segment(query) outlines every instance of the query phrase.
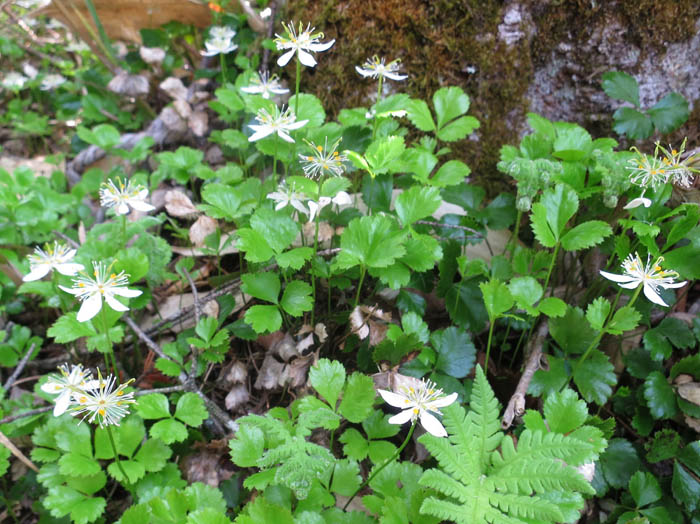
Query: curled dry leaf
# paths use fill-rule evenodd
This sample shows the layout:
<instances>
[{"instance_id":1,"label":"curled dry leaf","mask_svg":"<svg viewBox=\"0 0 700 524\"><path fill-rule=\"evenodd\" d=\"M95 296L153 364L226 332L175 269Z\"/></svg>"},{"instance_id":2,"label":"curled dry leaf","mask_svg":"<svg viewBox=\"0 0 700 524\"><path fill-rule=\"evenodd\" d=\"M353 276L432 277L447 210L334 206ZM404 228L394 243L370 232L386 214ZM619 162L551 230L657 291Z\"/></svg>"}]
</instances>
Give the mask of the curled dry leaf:
<instances>
[{"instance_id":1,"label":"curled dry leaf","mask_svg":"<svg viewBox=\"0 0 700 524\"><path fill-rule=\"evenodd\" d=\"M684 419L686 424L691 428L695 430L698 433L700 433L700 419L694 418L687 415L684 415Z\"/></svg>"},{"instance_id":2,"label":"curled dry leaf","mask_svg":"<svg viewBox=\"0 0 700 524\"><path fill-rule=\"evenodd\" d=\"M191 115L188 120L188 126L195 136L201 137L206 135L209 130L208 125L208 114L204 111L194 111Z\"/></svg>"},{"instance_id":3,"label":"curled dry leaf","mask_svg":"<svg viewBox=\"0 0 700 524\"><path fill-rule=\"evenodd\" d=\"M225 374L223 378L223 382L228 386L244 383L246 380L248 375L248 371L245 365L240 361L234 361L230 366L228 370Z\"/></svg>"},{"instance_id":4,"label":"curled dry leaf","mask_svg":"<svg viewBox=\"0 0 700 524\"><path fill-rule=\"evenodd\" d=\"M319 246L323 248L330 248L330 242L335 232L334 228L326 222L319 222L319 236L318 238ZM315 237L315 222L308 222L303 225L303 233L304 237L307 241L307 245L313 244Z\"/></svg>"},{"instance_id":5,"label":"curled dry leaf","mask_svg":"<svg viewBox=\"0 0 700 524\"><path fill-rule=\"evenodd\" d=\"M216 220L205 215L201 215L190 228L189 233L189 237L194 246L201 247L204 245L204 240L207 236L216 231L218 225Z\"/></svg>"},{"instance_id":6,"label":"curled dry leaf","mask_svg":"<svg viewBox=\"0 0 700 524\"><path fill-rule=\"evenodd\" d=\"M377 307L370 308L369 306L361 305L355 308L350 315L351 332L357 335L361 339L369 338L370 346L375 346L384 340L389 323L392 317L390 312L385 312Z\"/></svg>"},{"instance_id":7,"label":"curled dry leaf","mask_svg":"<svg viewBox=\"0 0 700 524\"><path fill-rule=\"evenodd\" d=\"M149 85L148 81L144 76L138 75L132 75L124 72L118 74L108 83L107 88L111 91L118 94L130 97L135 97L147 95L149 91Z\"/></svg>"},{"instance_id":8,"label":"curled dry leaf","mask_svg":"<svg viewBox=\"0 0 700 524\"><path fill-rule=\"evenodd\" d=\"M201 482L214 487L218 487L219 483L230 478L233 474L233 467L227 459L227 448L224 441L215 441L203 445L197 446L193 453L187 455L182 459L181 468L185 477L190 483L197 482Z\"/></svg>"},{"instance_id":9,"label":"curled dry leaf","mask_svg":"<svg viewBox=\"0 0 700 524\"><path fill-rule=\"evenodd\" d=\"M687 382L680 384L677 388L678 394L687 401L700 406L700 383L696 382Z\"/></svg>"},{"instance_id":10,"label":"curled dry leaf","mask_svg":"<svg viewBox=\"0 0 700 524\"><path fill-rule=\"evenodd\" d=\"M169 190L165 195L165 208L169 215L180 218L189 218L200 214L199 212L186 194L178 190Z\"/></svg>"},{"instance_id":11,"label":"curled dry leaf","mask_svg":"<svg viewBox=\"0 0 700 524\"><path fill-rule=\"evenodd\" d=\"M280 379L284 383L285 378L284 373L285 364L277 360L273 355L268 353L265 357L261 366L257 377L254 386L257 389L275 389L279 384Z\"/></svg>"},{"instance_id":12,"label":"curled dry leaf","mask_svg":"<svg viewBox=\"0 0 700 524\"><path fill-rule=\"evenodd\" d=\"M173 77L168 77L158 86L162 90L172 98L176 100L187 100L187 89L179 78Z\"/></svg>"},{"instance_id":13,"label":"curled dry leaf","mask_svg":"<svg viewBox=\"0 0 700 524\"><path fill-rule=\"evenodd\" d=\"M82 246L86 241L86 229L84 225L83 221L80 221L78 229L78 238L79 242Z\"/></svg>"},{"instance_id":14,"label":"curled dry leaf","mask_svg":"<svg viewBox=\"0 0 700 524\"><path fill-rule=\"evenodd\" d=\"M225 398L224 402L227 410L234 411L248 403L250 399L250 394L245 384L236 384L231 389Z\"/></svg>"},{"instance_id":15,"label":"curled dry leaf","mask_svg":"<svg viewBox=\"0 0 700 524\"><path fill-rule=\"evenodd\" d=\"M183 119L189 119L192 114L192 109L189 103L182 99L176 99L173 103L173 107L177 112Z\"/></svg>"},{"instance_id":16,"label":"curled dry leaf","mask_svg":"<svg viewBox=\"0 0 700 524\"><path fill-rule=\"evenodd\" d=\"M165 107L160 113L159 117L165 127L169 130L171 135L180 135L187 132L187 125L185 120L171 107Z\"/></svg>"},{"instance_id":17,"label":"curled dry leaf","mask_svg":"<svg viewBox=\"0 0 700 524\"><path fill-rule=\"evenodd\" d=\"M157 47L141 47L139 50L140 57L148 64L160 64L165 59L166 53L164 49Z\"/></svg>"},{"instance_id":18,"label":"curled dry leaf","mask_svg":"<svg viewBox=\"0 0 700 524\"><path fill-rule=\"evenodd\" d=\"M207 316L213 318L217 318L219 314L219 303L215 300L210 300L205 303L202 308L202 313Z\"/></svg>"}]
</instances>

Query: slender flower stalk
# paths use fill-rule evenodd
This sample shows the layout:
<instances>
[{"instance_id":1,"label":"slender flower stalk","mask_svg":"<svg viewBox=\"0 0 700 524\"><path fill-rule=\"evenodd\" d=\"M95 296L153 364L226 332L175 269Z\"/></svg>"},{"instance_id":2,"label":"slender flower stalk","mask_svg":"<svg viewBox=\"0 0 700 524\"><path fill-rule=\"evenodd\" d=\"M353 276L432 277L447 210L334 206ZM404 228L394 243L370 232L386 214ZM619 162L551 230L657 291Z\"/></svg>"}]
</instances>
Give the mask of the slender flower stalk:
<instances>
[{"instance_id":1,"label":"slender flower stalk","mask_svg":"<svg viewBox=\"0 0 700 524\"><path fill-rule=\"evenodd\" d=\"M685 285L687 281L679 282L674 281L680 275L675 271L663 270L660 264L664 261L663 257L658 257L655 262L651 263L651 257L648 255L646 264L643 264L639 255L635 252L634 256L630 254L623 262L622 266L624 273L620 275L602 271L599 273L604 277L619 284L621 288L630 289L635 289L641 286L646 297L653 303L666 307L668 306L659 295L659 288L667 289L672 288L679 288Z\"/></svg>"},{"instance_id":2,"label":"slender flower stalk","mask_svg":"<svg viewBox=\"0 0 700 524\"><path fill-rule=\"evenodd\" d=\"M26 282L39 280L48 274L52 269L64 275L71 276L84 269L82 264L71 262L76 253L76 249L70 249L65 245L61 244L57 241L54 241L53 245L46 244L43 249L36 247L34 254L27 256L30 264L30 272L21 279Z\"/></svg>"},{"instance_id":3,"label":"slender flower stalk","mask_svg":"<svg viewBox=\"0 0 700 524\"><path fill-rule=\"evenodd\" d=\"M80 322L85 322L96 316L102 308L102 299L113 309L120 312L130 309L117 300L115 296L130 298L140 296L143 291L130 289L126 287L129 283L129 275L122 271L117 274L110 272L111 266L107 266L101 262L93 262L93 276L83 275L73 280L73 287L58 286L64 291L78 297L83 302L76 318Z\"/></svg>"}]
</instances>

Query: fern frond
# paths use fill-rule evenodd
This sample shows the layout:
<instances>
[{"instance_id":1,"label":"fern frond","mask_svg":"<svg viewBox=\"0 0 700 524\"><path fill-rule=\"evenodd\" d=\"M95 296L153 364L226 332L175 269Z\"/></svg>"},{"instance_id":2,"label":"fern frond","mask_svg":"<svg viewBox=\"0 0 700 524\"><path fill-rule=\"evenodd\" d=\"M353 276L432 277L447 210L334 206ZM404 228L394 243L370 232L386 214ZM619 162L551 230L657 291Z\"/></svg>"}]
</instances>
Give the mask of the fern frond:
<instances>
[{"instance_id":1,"label":"fern frond","mask_svg":"<svg viewBox=\"0 0 700 524\"><path fill-rule=\"evenodd\" d=\"M581 474L558 459L540 459L539 461L528 463L517 463L509 465L497 472L492 473L489 477L494 483L498 490L529 495L553 490L576 491L591 494L596 493L589 483L585 480Z\"/></svg>"},{"instance_id":2,"label":"fern frond","mask_svg":"<svg viewBox=\"0 0 700 524\"><path fill-rule=\"evenodd\" d=\"M482 472L488 463L490 453L497 448L501 441L503 435L500 427L498 402L491 388L481 367L477 366L475 379L472 390L470 402L470 411L464 420L468 423L462 426L466 431L462 434L456 434L450 440L457 445L465 456L477 452Z\"/></svg>"},{"instance_id":3,"label":"fern frond","mask_svg":"<svg viewBox=\"0 0 700 524\"><path fill-rule=\"evenodd\" d=\"M492 453L491 460L496 472L507 466L512 466L518 462L530 464L540 459L546 458L562 460L567 463L579 463L582 459L590 456L596 452L594 444L575 438L571 438L559 433L547 433L537 430L526 430L521 433L516 450L511 437L504 437L501 444L501 453Z\"/></svg>"},{"instance_id":4,"label":"fern frond","mask_svg":"<svg viewBox=\"0 0 700 524\"><path fill-rule=\"evenodd\" d=\"M533 497L508 493L496 493L489 494L489 501L492 506L497 507L503 512L516 517L559 522L565 518L556 504L539 497Z\"/></svg>"},{"instance_id":5,"label":"fern frond","mask_svg":"<svg viewBox=\"0 0 700 524\"><path fill-rule=\"evenodd\" d=\"M449 440L444 438L435 437L427 433L418 439L428 450L432 456L436 458L442 469L453 475L460 481L466 484L470 484L477 481L478 477L483 473L476 454L460 453L459 447ZM458 438L465 439L471 438L470 435L465 435L461 430ZM464 422L460 428L464 427ZM446 424L447 428L451 427Z\"/></svg>"},{"instance_id":6,"label":"fern frond","mask_svg":"<svg viewBox=\"0 0 700 524\"><path fill-rule=\"evenodd\" d=\"M289 429L286 426L283 421L269 416L263 416L251 414L238 419L239 424L247 423L257 427L263 431L267 439L272 440L285 440L291 436Z\"/></svg>"},{"instance_id":7,"label":"fern frond","mask_svg":"<svg viewBox=\"0 0 700 524\"><path fill-rule=\"evenodd\" d=\"M426 487L432 488L458 500L463 503L471 502L471 500L476 498L474 490L472 486L467 486L456 480L447 474L437 469L432 469L427 471L420 479L419 484Z\"/></svg>"}]
</instances>

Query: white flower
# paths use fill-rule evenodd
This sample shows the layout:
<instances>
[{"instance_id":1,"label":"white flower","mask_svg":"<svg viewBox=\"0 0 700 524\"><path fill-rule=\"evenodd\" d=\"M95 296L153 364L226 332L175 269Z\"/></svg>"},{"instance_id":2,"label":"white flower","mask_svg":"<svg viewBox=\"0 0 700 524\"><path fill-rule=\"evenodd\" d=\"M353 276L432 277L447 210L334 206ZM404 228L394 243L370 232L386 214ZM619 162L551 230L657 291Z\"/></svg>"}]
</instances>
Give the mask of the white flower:
<instances>
[{"instance_id":1,"label":"white flower","mask_svg":"<svg viewBox=\"0 0 700 524\"><path fill-rule=\"evenodd\" d=\"M53 412L53 416L59 416L64 413L73 402L77 401L76 397L87 385L91 378L91 372L83 369L81 365L73 366L69 372L67 364L65 364L59 367L62 376L51 375L48 381L41 386L41 390L49 394L59 394L55 401L55 406Z\"/></svg>"},{"instance_id":2,"label":"white flower","mask_svg":"<svg viewBox=\"0 0 700 524\"><path fill-rule=\"evenodd\" d=\"M385 62L385 58L379 58L376 54L371 58L366 60L362 67L354 66L357 72L364 77L375 78L383 77L398 81L405 80L409 76L398 74L400 64L400 59L393 60L387 64Z\"/></svg>"},{"instance_id":3,"label":"white flower","mask_svg":"<svg viewBox=\"0 0 700 524\"><path fill-rule=\"evenodd\" d=\"M636 252L635 255L630 254L621 265L625 273L621 275L600 271L600 274L604 277L619 284L621 288L630 289L636 289L639 285L643 285L643 291L646 297L652 302L659 305L669 307L658 294L658 287L666 289L671 288L678 288L685 285L687 281L679 282L673 282L678 276L678 272L662 270L659 264L663 261L663 257L659 257L652 265L649 255L645 266Z\"/></svg>"},{"instance_id":4,"label":"white flower","mask_svg":"<svg viewBox=\"0 0 700 524\"><path fill-rule=\"evenodd\" d=\"M23 88L25 84L28 80L28 78L21 74L16 72L8 72L2 80L2 84L6 89L15 90L19 90Z\"/></svg>"},{"instance_id":5,"label":"white flower","mask_svg":"<svg viewBox=\"0 0 700 524\"><path fill-rule=\"evenodd\" d=\"M313 201L308 201L309 213L309 222L312 222L317 213L320 213L323 208L330 204L341 205L347 205L352 204L352 200L349 194L343 191L339 191L336 196L332 198L328 197L320 197L318 203Z\"/></svg>"},{"instance_id":6,"label":"white flower","mask_svg":"<svg viewBox=\"0 0 700 524\"><path fill-rule=\"evenodd\" d=\"M101 205L107 208L115 208L116 215L124 215L129 213L129 207L143 212L147 212L155 209L155 207L145 201L149 191L142 185L136 185L132 187L131 182L127 180L126 184L119 178L117 178L117 183L110 179L109 181L102 184L99 192Z\"/></svg>"},{"instance_id":7,"label":"white flower","mask_svg":"<svg viewBox=\"0 0 700 524\"><path fill-rule=\"evenodd\" d=\"M249 137L249 141L252 142L263 138L275 133L284 140L291 143L295 142L288 133L289 131L302 128L309 120L296 121L296 116L290 107L282 112L276 107L273 116L266 109L262 108L257 112L256 119L261 125L248 125L254 131L253 135Z\"/></svg>"},{"instance_id":8,"label":"white flower","mask_svg":"<svg viewBox=\"0 0 700 524\"><path fill-rule=\"evenodd\" d=\"M112 424L119 427L119 421L129 413L128 405L136 402L133 391L125 394L124 390L134 379L116 387L116 378L111 375L105 379L100 376L97 380L90 381L82 393L74 396L78 406L71 411L72 416L84 415L81 421L87 419L91 424L96 418L101 428Z\"/></svg>"},{"instance_id":9,"label":"white flower","mask_svg":"<svg viewBox=\"0 0 700 524\"><path fill-rule=\"evenodd\" d=\"M239 47L233 43L231 39L223 38L217 38L215 37L210 39L205 42L206 51L202 51L202 55L210 57L220 54L227 54L233 51Z\"/></svg>"},{"instance_id":10,"label":"white flower","mask_svg":"<svg viewBox=\"0 0 700 524\"><path fill-rule=\"evenodd\" d=\"M278 187L278 191L272 192L265 197L276 202L275 210L279 210L289 205L293 207L298 211L307 215L309 212L302 202L305 198L303 194L295 192L293 187L289 188L285 183L281 183Z\"/></svg>"},{"instance_id":11,"label":"white flower","mask_svg":"<svg viewBox=\"0 0 700 524\"><path fill-rule=\"evenodd\" d=\"M657 142L656 149L661 151L665 157L661 159L664 168L669 172L671 181L678 186L685 188L690 188L694 182L695 174L697 170L690 167L688 163L695 160L694 155L690 155L687 159L682 159L685 149L687 137L682 143L678 151L670 146L668 150L663 147Z\"/></svg>"},{"instance_id":12,"label":"white flower","mask_svg":"<svg viewBox=\"0 0 700 524\"><path fill-rule=\"evenodd\" d=\"M130 309L114 298L115 295L130 298L140 296L142 291L129 289L125 286L129 285L128 275L122 271L118 274L109 273L110 268L101 262L93 262L93 277L81 276L74 280L72 288L59 286L62 290L78 297L83 302L76 318L80 322L88 321L98 314L102 307L102 297L114 311L124 312Z\"/></svg>"},{"instance_id":13,"label":"white flower","mask_svg":"<svg viewBox=\"0 0 700 524\"><path fill-rule=\"evenodd\" d=\"M233 39L236 34L235 30L228 26L212 26L209 30L209 39L225 39L229 40Z\"/></svg>"},{"instance_id":14,"label":"white flower","mask_svg":"<svg viewBox=\"0 0 700 524\"><path fill-rule=\"evenodd\" d=\"M306 176L310 178L319 178L326 173L336 176L341 176L345 170L343 163L347 161L347 157L337 152L336 150L340 142L340 138L329 149L326 137L324 146L316 145L313 142L305 141L312 151L312 155L299 155L303 170Z\"/></svg>"},{"instance_id":15,"label":"white flower","mask_svg":"<svg viewBox=\"0 0 700 524\"><path fill-rule=\"evenodd\" d=\"M396 393L380 389L378 392L387 403L403 410L389 419L388 422L392 424L403 424L409 421L415 422L417 418L426 431L437 437L444 437L448 435L440 421L429 412L440 414L439 408L452 404L457 398L457 392L444 396L442 390L435 388L435 384L430 381L421 381L415 386L400 386L400 392Z\"/></svg>"},{"instance_id":16,"label":"white flower","mask_svg":"<svg viewBox=\"0 0 700 524\"><path fill-rule=\"evenodd\" d=\"M40 85L40 89L46 91L54 89L59 86L66 82L66 78L59 74L49 74L44 77Z\"/></svg>"},{"instance_id":17,"label":"white flower","mask_svg":"<svg viewBox=\"0 0 700 524\"><path fill-rule=\"evenodd\" d=\"M261 94L263 98L268 99L273 95L279 95L288 93L289 89L282 87L279 83L277 75L273 75L269 78L269 74L266 70L265 72L259 72L259 76L252 79L252 84L241 88L241 91L250 94Z\"/></svg>"},{"instance_id":18,"label":"white flower","mask_svg":"<svg viewBox=\"0 0 700 524\"><path fill-rule=\"evenodd\" d=\"M281 67L287 65L295 53L298 53L298 58L301 63L308 67L314 67L317 62L309 52L320 52L328 50L334 43L334 39L328 42L322 43L318 40L324 37L323 32L313 33L314 29L308 24L306 30L303 30L303 25L300 21L298 28L298 35L291 21L288 26L283 22L282 24L286 33L285 37L276 34L275 42L278 50L290 49L279 58L276 63Z\"/></svg>"},{"instance_id":19,"label":"white flower","mask_svg":"<svg viewBox=\"0 0 700 524\"><path fill-rule=\"evenodd\" d=\"M45 245L45 251L38 247L35 248L35 253L28 256L30 267L30 272L21 279L26 282L38 280L46 276L52 268L64 275L72 276L85 267L81 264L69 262L75 257L76 249L70 249L66 246L55 241L53 246Z\"/></svg>"}]
</instances>

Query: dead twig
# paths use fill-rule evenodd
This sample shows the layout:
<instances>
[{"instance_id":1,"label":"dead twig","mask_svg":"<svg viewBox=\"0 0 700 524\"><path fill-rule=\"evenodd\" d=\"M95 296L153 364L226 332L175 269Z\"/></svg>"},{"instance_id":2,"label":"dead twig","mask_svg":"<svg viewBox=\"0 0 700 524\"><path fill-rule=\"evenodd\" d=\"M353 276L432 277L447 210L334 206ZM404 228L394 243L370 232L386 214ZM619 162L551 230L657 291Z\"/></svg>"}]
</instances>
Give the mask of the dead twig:
<instances>
[{"instance_id":1,"label":"dead twig","mask_svg":"<svg viewBox=\"0 0 700 524\"><path fill-rule=\"evenodd\" d=\"M21 374L29 360L34 351L36 344L32 343L29 349L20 361L13 372L7 380L3 386L5 391L9 391L9 390Z\"/></svg>"},{"instance_id":2,"label":"dead twig","mask_svg":"<svg viewBox=\"0 0 700 524\"><path fill-rule=\"evenodd\" d=\"M14 456L35 472L38 472L39 470L34 463L23 454L14 444L14 443L1 432L0 433L0 444L8 448Z\"/></svg>"},{"instance_id":3,"label":"dead twig","mask_svg":"<svg viewBox=\"0 0 700 524\"><path fill-rule=\"evenodd\" d=\"M505 430L509 428L516 416L518 417L525 413L525 396L535 372L541 367L542 347L545 339L548 333L548 324L545 320L540 325L535 336L530 345L525 368L516 388L508 403L503 416L501 427Z\"/></svg>"},{"instance_id":4,"label":"dead twig","mask_svg":"<svg viewBox=\"0 0 700 524\"><path fill-rule=\"evenodd\" d=\"M13 422L16 420L27 417L45 413L52 410L54 406L48 406L39 408L27 411L6 417L0 420L0 426Z\"/></svg>"}]
</instances>

